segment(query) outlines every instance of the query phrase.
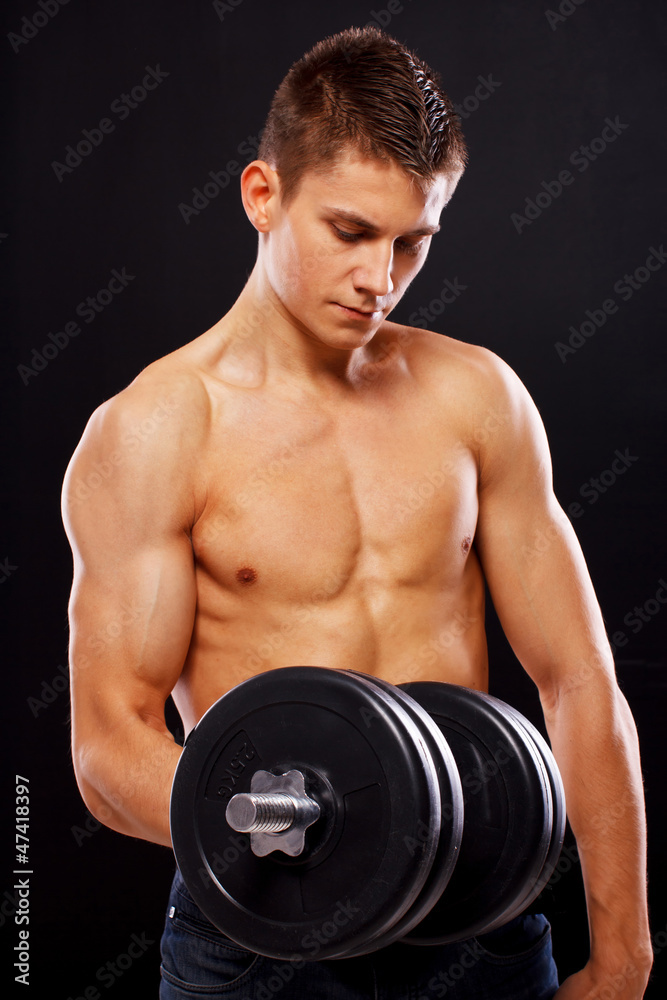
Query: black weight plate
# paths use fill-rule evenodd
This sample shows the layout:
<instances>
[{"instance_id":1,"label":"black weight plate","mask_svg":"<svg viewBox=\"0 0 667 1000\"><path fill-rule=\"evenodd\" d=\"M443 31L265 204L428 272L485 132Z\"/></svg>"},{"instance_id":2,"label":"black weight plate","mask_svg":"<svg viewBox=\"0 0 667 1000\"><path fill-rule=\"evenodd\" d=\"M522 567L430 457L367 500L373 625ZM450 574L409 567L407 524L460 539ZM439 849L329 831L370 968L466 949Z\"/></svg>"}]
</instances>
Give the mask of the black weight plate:
<instances>
[{"instance_id":1,"label":"black weight plate","mask_svg":"<svg viewBox=\"0 0 667 1000\"><path fill-rule=\"evenodd\" d=\"M462 940L481 933L504 917L535 882L543 869L551 838L552 816L551 793L542 758L523 727L518 726L499 700L461 686L434 682L419 682L403 686L432 716L443 733L455 757L461 779L464 799L464 828L459 860L444 893L428 915L404 940L411 944L439 944Z\"/></svg>"},{"instance_id":2,"label":"black weight plate","mask_svg":"<svg viewBox=\"0 0 667 1000\"><path fill-rule=\"evenodd\" d=\"M350 672L316 667L291 667L266 672L240 684L212 706L189 735L177 767L172 790L171 825L175 856L188 888L205 915L231 939L256 952L273 958L319 960L338 956L391 927L413 903L428 876L435 852L429 841L418 841L420 831L440 816L436 769L409 714L384 692L363 683ZM324 815L307 831L304 855L291 859L278 850L260 859L251 852L249 836L235 832L226 823L225 810L231 795L249 790L252 773L261 769L281 773L293 768L305 773L308 792L321 800ZM406 835L419 843L413 853L405 849Z\"/></svg>"},{"instance_id":3,"label":"black weight plate","mask_svg":"<svg viewBox=\"0 0 667 1000\"><path fill-rule=\"evenodd\" d=\"M519 900L502 923L506 923L529 907L537 898L548 882L554 871L560 855L564 839L566 823L566 804L561 775L550 748L540 732L529 720L511 706L506 706L507 711L514 719L517 724L522 726L533 741L544 762L551 790L553 809L552 834L544 866L534 885L528 889L524 898Z\"/></svg>"},{"instance_id":4,"label":"black weight plate","mask_svg":"<svg viewBox=\"0 0 667 1000\"><path fill-rule=\"evenodd\" d=\"M434 838L437 843L437 849L432 867L422 890L410 909L387 931L352 953L346 953L345 957L367 953L387 946L403 937L424 918L440 897L450 878L459 855L462 835L464 810L461 783L455 759L438 726L422 706L401 689L380 678L355 672L367 682L380 687L400 702L412 717L419 728L428 750L435 763L438 775L442 815L438 829L424 829L419 837ZM406 837L406 846L412 851L414 847Z\"/></svg>"}]
</instances>

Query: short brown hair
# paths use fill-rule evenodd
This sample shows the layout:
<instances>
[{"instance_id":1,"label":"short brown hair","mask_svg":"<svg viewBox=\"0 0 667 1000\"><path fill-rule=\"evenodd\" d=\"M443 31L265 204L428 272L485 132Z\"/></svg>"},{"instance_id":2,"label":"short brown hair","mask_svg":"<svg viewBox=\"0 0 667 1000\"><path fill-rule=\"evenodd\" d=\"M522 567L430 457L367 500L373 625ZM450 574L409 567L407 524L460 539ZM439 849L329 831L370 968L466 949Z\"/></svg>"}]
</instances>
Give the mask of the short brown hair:
<instances>
[{"instance_id":1,"label":"short brown hair","mask_svg":"<svg viewBox=\"0 0 667 1000\"><path fill-rule=\"evenodd\" d=\"M293 199L304 171L330 167L349 146L368 157L394 161L419 181L430 181L437 173L463 170L467 162L467 151L459 118L433 70L394 38L371 26L347 29L318 43L291 67L274 96L257 155L277 170L284 204Z\"/></svg>"}]
</instances>

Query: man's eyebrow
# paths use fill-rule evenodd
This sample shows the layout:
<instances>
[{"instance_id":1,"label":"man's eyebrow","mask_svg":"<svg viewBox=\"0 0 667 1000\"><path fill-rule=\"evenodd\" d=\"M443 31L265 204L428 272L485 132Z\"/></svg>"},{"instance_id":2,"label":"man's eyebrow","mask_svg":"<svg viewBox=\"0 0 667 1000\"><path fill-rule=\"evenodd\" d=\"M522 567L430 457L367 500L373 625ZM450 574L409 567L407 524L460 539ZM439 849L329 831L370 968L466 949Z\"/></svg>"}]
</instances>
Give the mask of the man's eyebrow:
<instances>
[{"instance_id":1,"label":"man's eyebrow","mask_svg":"<svg viewBox=\"0 0 667 1000\"><path fill-rule=\"evenodd\" d=\"M380 231L379 227L373 223L354 213L338 209L325 207L325 211L350 224L366 229L371 232L376 233ZM433 235L440 231L440 224L433 226L427 226L402 234L405 236L424 236Z\"/></svg>"}]
</instances>

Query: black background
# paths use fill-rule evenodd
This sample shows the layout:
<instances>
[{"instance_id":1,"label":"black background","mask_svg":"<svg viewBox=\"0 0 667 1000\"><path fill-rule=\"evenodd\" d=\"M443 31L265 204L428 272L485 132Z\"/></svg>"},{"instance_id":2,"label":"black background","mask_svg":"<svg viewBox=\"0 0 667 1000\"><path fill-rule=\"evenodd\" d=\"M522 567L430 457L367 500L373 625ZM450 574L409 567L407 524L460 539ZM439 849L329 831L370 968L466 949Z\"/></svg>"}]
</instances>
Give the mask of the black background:
<instances>
[{"instance_id":1,"label":"black background","mask_svg":"<svg viewBox=\"0 0 667 1000\"><path fill-rule=\"evenodd\" d=\"M536 401L551 439L557 495L566 509L579 501L580 517L573 517L611 635L623 633L616 652L619 676L637 719L642 745L650 827L650 884L657 973L647 995L657 997L667 941L667 910L661 897L665 830L664 788L665 612L655 597L667 572L661 504L664 488L664 269L639 274L640 285L626 302L614 284L639 269L665 236L660 196L664 191L664 5L654 2L561 3L564 13L550 18L548 2L404 2L400 10L349 0L319 7L305 2L245 0L218 12L211 2L72 0L37 30L23 23L42 9L28 1L6 5L6 31L34 35L15 49L4 37L6 207L0 225L5 279L4 486L2 605L7 612L3 711L9 766L2 783L7 827L0 864L0 928L9 949L17 940L12 901L13 774L29 776L31 791L31 987L16 994L75 998L95 986L101 995L129 996L130 986L157 995L159 937L173 864L169 850L115 834L89 821L71 770L66 665L70 553L59 517L59 491L67 463L93 408L128 384L141 368L206 330L231 306L254 262L257 236L243 214L236 177L187 225L178 208L230 161L249 162L238 147L259 133L273 92L291 62L327 33L376 20L441 72L446 90L464 110L470 162L427 263L393 317L401 321L439 297L446 278L467 287L430 327L495 350L518 372ZM555 928L555 952L563 974L575 970L587 954L578 865L567 863L544 901ZM535 693L491 619L492 690L540 720ZM135 277L89 324L76 315L77 304L107 286L114 267ZM107 116L116 128L60 180L52 166ZM575 179L519 233L511 218L567 168ZM611 297L619 308L563 362L555 348ZM157 65L169 75L123 120L109 108ZM616 115L626 127L582 172L569 161L571 153L596 138ZM126 951L134 934L154 943L119 978L97 972ZM82 330L37 372L36 352L75 319ZM617 449L634 457L625 471L601 493L589 483L610 468ZM474 88L491 74L492 92L474 108ZM0 976L13 986L10 958ZM633 617L648 601L644 622Z\"/></svg>"}]
</instances>

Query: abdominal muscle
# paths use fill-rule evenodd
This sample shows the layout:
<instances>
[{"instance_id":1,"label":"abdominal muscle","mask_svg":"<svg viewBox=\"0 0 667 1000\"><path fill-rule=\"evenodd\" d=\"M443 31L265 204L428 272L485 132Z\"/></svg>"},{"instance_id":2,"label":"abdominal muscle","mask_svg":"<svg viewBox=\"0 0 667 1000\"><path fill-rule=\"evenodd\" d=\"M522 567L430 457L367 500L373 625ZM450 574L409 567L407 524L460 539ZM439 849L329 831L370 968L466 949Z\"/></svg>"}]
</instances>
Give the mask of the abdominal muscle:
<instances>
[{"instance_id":1,"label":"abdominal muscle","mask_svg":"<svg viewBox=\"0 0 667 1000\"><path fill-rule=\"evenodd\" d=\"M488 665L484 618L484 589L481 571L473 549L458 587L449 592L416 586L371 587L352 582L334 597L321 593L309 602L260 601L257 592L247 602L239 600L237 614L216 615L213 606L200 602L188 656L173 695L187 734L212 703L237 684L269 669L300 665L359 670L397 684L426 680L444 681L486 691L488 684Z\"/></svg>"}]
</instances>

